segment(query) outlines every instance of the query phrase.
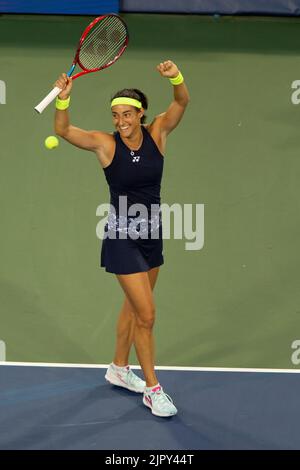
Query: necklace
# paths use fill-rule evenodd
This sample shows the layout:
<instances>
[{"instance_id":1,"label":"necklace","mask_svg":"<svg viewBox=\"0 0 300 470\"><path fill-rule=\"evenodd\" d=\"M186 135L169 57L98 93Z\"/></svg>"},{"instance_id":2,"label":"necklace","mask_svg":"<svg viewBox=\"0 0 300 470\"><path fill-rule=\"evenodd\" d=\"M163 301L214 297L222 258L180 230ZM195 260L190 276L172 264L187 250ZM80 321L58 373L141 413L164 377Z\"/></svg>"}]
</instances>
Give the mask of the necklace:
<instances>
[{"instance_id":1,"label":"necklace","mask_svg":"<svg viewBox=\"0 0 300 470\"><path fill-rule=\"evenodd\" d=\"M137 149L130 149L129 147L130 151L130 155L133 156L134 156L136 151L137 153L140 149L142 144L143 139L143 135L140 141Z\"/></svg>"},{"instance_id":2,"label":"necklace","mask_svg":"<svg viewBox=\"0 0 300 470\"><path fill-rule=\"evenodd\" d=\"M142 136L137 149L134 150L129 148L128 146L128 148L130 151L130 155L132 158L132 162L137 163L140 161L140 155L136 155L136 151L137 153L141 148L143 140L143 134Z\"/></svg>"},{"instance_id":3,"label":"necklace","mask_svg":"<svg viewBox=\"0 0 300 470\"><path fill-rule=\"evenodd\" d=\"M135 156L135 153L139 151L141 147L143 140L143 135L142 133L141 138L137 147L137 149L134 149L130 148L124 141L125 146L127 147L130 152L131 157L132 156Z\"/></svg>"}]
</instances>

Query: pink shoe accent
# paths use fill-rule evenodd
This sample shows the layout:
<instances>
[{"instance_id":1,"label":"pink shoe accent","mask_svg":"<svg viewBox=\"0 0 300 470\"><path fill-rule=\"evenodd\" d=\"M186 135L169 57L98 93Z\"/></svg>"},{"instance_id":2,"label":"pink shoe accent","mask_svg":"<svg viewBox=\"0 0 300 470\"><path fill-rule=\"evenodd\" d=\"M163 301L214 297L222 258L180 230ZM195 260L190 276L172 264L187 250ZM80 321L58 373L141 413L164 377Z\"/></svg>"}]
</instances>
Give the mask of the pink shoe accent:
<instances>
[{"instance_id":1,"label":"pink shoe accent","mask_svg":"<svg viewBox=\"0 0 300 470\"><path fill-rule=\"evenodd\" d=\"M116 373L116 374L120 381L127 385L127 382L123 380L122 375L120 373Z\"/></svg>"},{"instance_id":2,"label":"pink shoe accent","mask_svg":"<svg viewBox=\"0 0 300 470\"><path fill-rule=\"evenodd\" d=\"M161 386L159 385L157 386L150 391L152 392L156 392L161 390Z\"/></svg>"},{"instance_id":3,"label":"pink shoe accent","mask_svg":"<svg viewBox=\"0 0 300 470\"><path fill-rule=\"evenodd\" d=\"M150 397L146 396L145 395L145 400L148 402L151 407L152 407L152 399Z\"/></svg>"}]
</instances>

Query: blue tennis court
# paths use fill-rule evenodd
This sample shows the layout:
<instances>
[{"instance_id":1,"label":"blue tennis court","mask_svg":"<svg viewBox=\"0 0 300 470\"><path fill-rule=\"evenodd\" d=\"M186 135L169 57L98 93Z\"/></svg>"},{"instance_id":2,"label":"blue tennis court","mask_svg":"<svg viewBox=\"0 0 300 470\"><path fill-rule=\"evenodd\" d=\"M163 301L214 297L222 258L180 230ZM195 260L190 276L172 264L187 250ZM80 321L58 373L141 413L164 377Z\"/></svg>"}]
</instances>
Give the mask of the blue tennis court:
<instances>
[{"instance_id":1,"label":"blue tennis court","mask_svg":"<svg viewBox=\"0 0 300 470\"><path fill-rule=\"evenodd\" d=\"M2 156L0 163L1 208L0 257L1 324L0 339L0 450L6 455L26 455L38 450L78 450L127 453L147 451L210 454L229 454L228 450L300 450L299 422L300 372L300 261L299 238L300 227L299 136L300 84L299 60L300 0L209 0L102 0L9 0L0 2L0 109ZM125 373L127 363L141 364L150 397L148 406L173 417L158 418L144 405L142 396L106 383L104 376L109 361L115 361L116 375ZM78 62L74 73L86 71L72 89L70 78L74 56ZM159 382L179 410L164 396L166 410L157 404L163 395ZM127 202L123 220L122 195ZM159 200L164 210L156 213Z\"/></svg>"},{"instance_id":2,"label":"blue tennis court","mask_svg":"<svg viewBox=\"0 0 300 470\"><path fill-rule=\"evenodd\" d=\"M6 364L0 367L0 449L52 450L57 449L76 450L92 449L119 450L133 449L137 450L160 449L178 450L251 449L300 449L300 439L298 428L300 381L300 373L215 370L157 370L166 392L170 389L179 412L177 416L167 419L156 417L143 405L141 396L107 384L104 378L105 368L94 367L19 366Z\"/></svg>"}]
</instances>

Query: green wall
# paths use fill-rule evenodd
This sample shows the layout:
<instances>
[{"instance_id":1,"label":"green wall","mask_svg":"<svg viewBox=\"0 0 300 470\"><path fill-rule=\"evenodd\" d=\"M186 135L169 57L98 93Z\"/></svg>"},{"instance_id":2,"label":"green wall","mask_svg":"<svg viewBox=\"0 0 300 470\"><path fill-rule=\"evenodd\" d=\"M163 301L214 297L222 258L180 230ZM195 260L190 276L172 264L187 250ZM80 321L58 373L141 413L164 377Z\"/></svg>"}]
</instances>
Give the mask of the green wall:
<instances>
[{"instance_id":1,"label":"green wall","mask_svg":"<svg viewBox=\"0 0 300 470\"><path fill-rule=\"evenodd\" d=\"M185 240L164 240L165 265L161 269L155 292L157 310L156 335L158 365L293 368L291 343L300 336L300 308L299 277L300 273L299 224L300 199L299 108L291 102L291 83L299 77L300 19L234 18L214 19L208 16L125 15L131 36L128 50L113 67L74 82L71 109L72 124L87 129L112 130L109 100L114 91L128 86L143 89L150 100L149 120L166 109L172 97L171 86L155 70L156 63L170 58L180 66L190 90L191 103L181 124L169 138L165 161L162 200L167 203L205 204L205 241L203 250L185 251ZM78 38L90 18L83 17L2 16L0 18L0 79L6 82L6 104L0 105L1 142L0 161L1 214L0 309L0 339L6 342L7 361L83 363L106 363L111 361L114 348L115 322L124 297L115 277L99 267L101 241L96 236L96 206L110 200L103 172L94 155L80 150L61 140L58 150L48 151L43 146L44 138L53 133L53 105L40 116L32 109L51 87L59 73L68 69Z\"/></svg>"}]
</instances>

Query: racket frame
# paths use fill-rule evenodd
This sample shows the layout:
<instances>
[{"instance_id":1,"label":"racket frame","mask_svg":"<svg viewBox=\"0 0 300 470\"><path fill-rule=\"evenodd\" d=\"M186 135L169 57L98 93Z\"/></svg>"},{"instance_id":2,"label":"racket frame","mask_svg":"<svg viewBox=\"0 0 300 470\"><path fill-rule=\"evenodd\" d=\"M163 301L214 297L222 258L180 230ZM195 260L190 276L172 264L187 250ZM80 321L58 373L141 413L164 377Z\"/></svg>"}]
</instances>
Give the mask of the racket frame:
<instances>
[{"instance_id":1,"label":"racket frame","mask_svg":"<svg viewBox=\"0 0 300 470\"><path fill-rule=\"evenodd\" d=\"M73 62L71 67L67 73L67 76L71 76L77 64L79 65L82 71L75 74L72 78L74 80L79 77L86 74L102 70L112 65L122 55L128 44L129 36L127 26L125 22L117 15L112 13L107 15L103 15L96 18L87 26L82 35L79 42ZM97 23L101 21L108 16L114 16L118 18L123 24L125 28L126 32L126 39L121 49L114 59L100 67L92 69L86 69L82 64L79 59L79 55L81 47L85 39L90 31Z\"/></svg>"},{"instance_id":2,"label":"racket frame","mask_svg":"<svg viewBox=\"0 0 300 470\"><path fill-rule=\"evenodd\" d=\"M112 13L111 14L103 15L96 18L86 27L80 38L74 58L71 66L67 74L68 78L72 76L72 81L79 77L90 73L102 70L110 66L119 59L125 50L128 44L129 38L128 29L126 24L120 16ZM125 28L126 32L126 39L122 47L119 52L115 57L115 58L102 66L92 69L86 69L82 64L79 59L79 55L81 47L85 39L90 31L97 23L101 21L108 16L114 16L118 18L123 24ZM40 114L59 94L61 90L56 86L34 109ZM78 64L82 71L77 73L73 76L72 75L77 64Z\"/></svg>"}]
</instances>

